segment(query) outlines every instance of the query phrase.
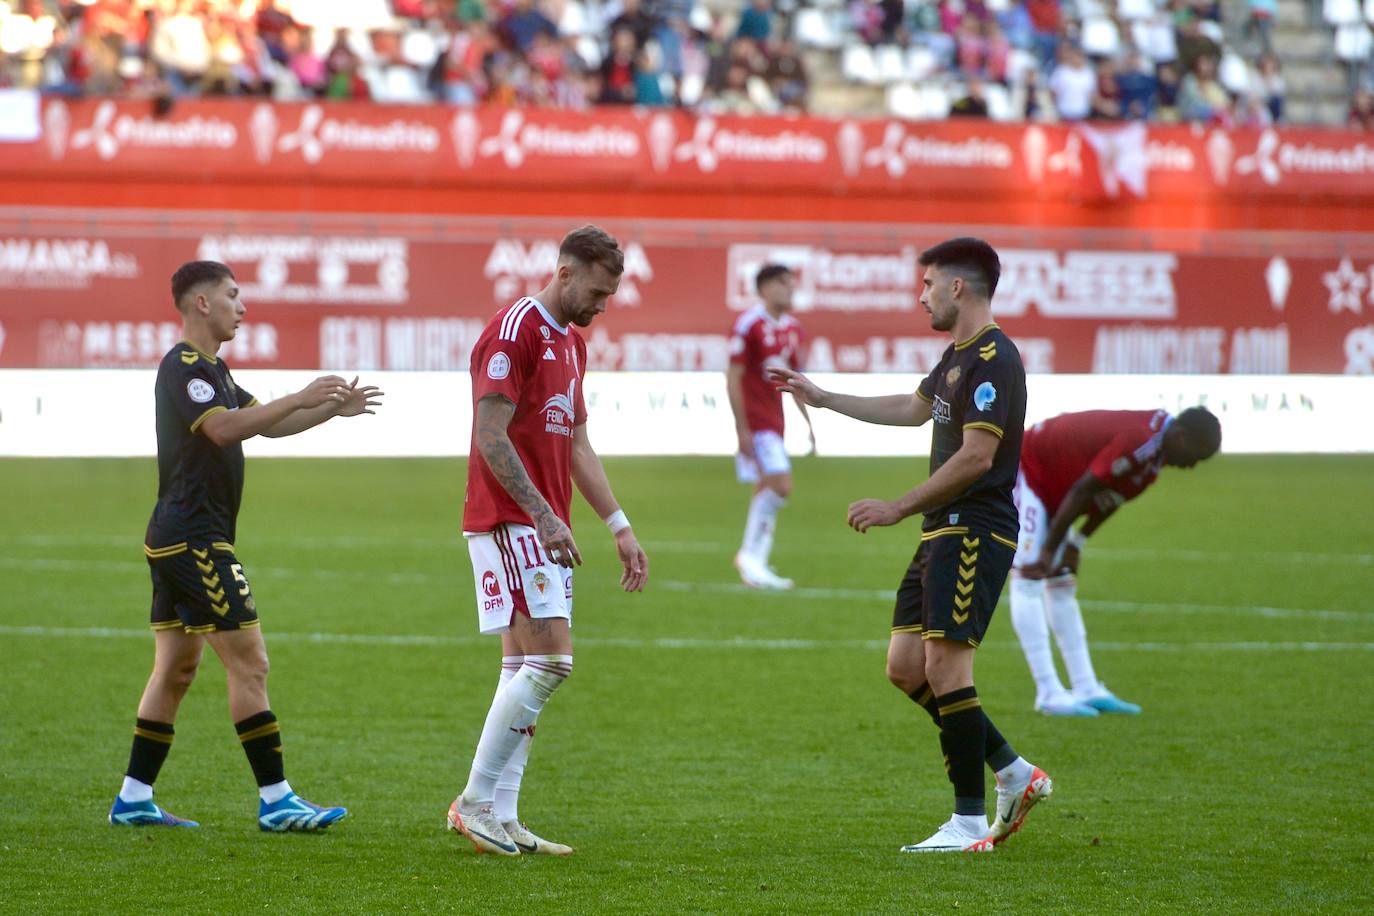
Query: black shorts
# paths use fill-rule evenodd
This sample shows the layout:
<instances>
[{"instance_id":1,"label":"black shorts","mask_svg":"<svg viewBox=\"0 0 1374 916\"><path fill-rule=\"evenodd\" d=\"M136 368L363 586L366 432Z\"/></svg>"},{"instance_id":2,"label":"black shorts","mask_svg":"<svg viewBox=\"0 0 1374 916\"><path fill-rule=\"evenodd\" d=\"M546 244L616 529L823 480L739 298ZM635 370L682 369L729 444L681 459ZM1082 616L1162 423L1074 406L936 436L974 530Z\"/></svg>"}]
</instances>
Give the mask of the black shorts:
<instances>
[{"instance_id":1,"label":"black shorts","mask_svg":"<svg viewBox=\"0 0 1374 916\"><path fill-rule=\"evenodd\" d=\"M1016 550L1016 540L984 530L971 530L962 526L951 526L922 534L922 541L897 591L892 632L920 633L924 639L940 638L964 642L976 648L983 640L1011 567Z\"/></svg>"},{"instance_id":2,"label":"black shorts","mask_svg":"<svg viewBox=\"0 0 1374 916\"><path fill-rule=\"evenodd\" d=\"M206 633L219 630L235 630L258 626L259 622L249 584L230 544L221 541L209 544L183 543L160 548L145 547L152 580L151 626L155 630L182 628L188 633Z\"/></svg>"}]
</instances>

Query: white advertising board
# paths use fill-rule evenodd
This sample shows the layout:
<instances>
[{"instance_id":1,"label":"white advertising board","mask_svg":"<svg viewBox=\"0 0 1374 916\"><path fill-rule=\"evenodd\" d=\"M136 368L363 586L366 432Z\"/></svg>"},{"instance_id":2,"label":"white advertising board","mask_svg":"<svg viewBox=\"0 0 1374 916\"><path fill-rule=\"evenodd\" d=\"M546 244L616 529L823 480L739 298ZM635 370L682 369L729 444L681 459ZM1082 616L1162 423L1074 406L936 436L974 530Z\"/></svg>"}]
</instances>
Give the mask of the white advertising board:
<instances>
[{"instance_id":1,"label":"white advertising board","mask_svg":"<svg viewBox=\"0 0 1374 916\"><path fill-rule=\"evenodd\" d=\"M1183 376L1033 375L1028 380L1028 424L1062 412L1092 409L1163 408L1174 411L1204 403L1222 419L1224 453L1333 453L1374 452L1374 378L1331 376ZM6 370L0 372L0 456L143 456L156 454L152 370ZM721 373L589 373L585 383L592 442L602 455L732 454L735 446L734 427ZM390 372L373 374L364 380L386 390L383 408L374 416L332 421L302 435L281 439L256 438L245 445L248 454L281 456L466 456L473 414L467 373ZM926 455L929 450L929 430L867 425L825 410L811 411L821 455ZM818 385L847 393L878 395L913 391L920 378L913 375L815 375ZM247 370L234 373L238 383L265 402L301 388L317 374L309 371ZM805 427L788 397L788 448L796 454L806 451Z\"/></svg>"}]
</instances>

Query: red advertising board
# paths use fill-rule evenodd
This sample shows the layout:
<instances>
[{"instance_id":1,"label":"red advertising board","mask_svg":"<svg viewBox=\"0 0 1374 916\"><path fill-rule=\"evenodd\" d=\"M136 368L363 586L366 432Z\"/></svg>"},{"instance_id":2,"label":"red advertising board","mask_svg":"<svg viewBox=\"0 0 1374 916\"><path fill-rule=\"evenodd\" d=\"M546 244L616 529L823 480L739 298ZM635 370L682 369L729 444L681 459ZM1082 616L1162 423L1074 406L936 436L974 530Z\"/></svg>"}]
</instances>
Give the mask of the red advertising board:
<instances>
[{"instance_id":1,"label":"red advertising board","mask_svg":"<svg viewBox=\"0 0 1374 916\"><path fill-rule=\"evenodd\" d=\"M246 325L225 353L232 366L278 368L464 370L476 335L494 310L541 286L552 270L565 221L393 218L307 219L248 213L217 217L142 210L113 213L74 211L0 217L0 367L151 367L177 339L180 321L170 302L167 279L180 263L198 257L225 261L234 269L249 309ZM1000 250L1004 269L993 310L1020 347L1029 371L1046 372L1276 373L1374 373L1374 250L1327 245L1323 240L1240 233L1172 236L1148 233L989 229L985 234ZM762 263L779 260L798 271L796 308L811 340L808 362L816 371L928 371L949 341L932 331L918 303L918 251L952 233L945 227L663 221L608 223L626 250L626 272L609 311L587 332L594 369L721 370L733 317L753 303L752 277Z\"/></svg>"}]
</instances>

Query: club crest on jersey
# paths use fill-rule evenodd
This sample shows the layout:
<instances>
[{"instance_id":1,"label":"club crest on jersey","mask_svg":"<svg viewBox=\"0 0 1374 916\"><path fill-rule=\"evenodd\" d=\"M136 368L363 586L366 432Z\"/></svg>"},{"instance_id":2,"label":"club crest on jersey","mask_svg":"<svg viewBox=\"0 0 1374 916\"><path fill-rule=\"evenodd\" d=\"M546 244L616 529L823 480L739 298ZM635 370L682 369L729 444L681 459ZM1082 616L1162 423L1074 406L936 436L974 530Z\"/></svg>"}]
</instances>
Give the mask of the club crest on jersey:
<instances>
[{"instance_id":1,"label":"club crest on jersey","mask_svg":"<svg viewBox=\"0 0 1374 916\"><path fill-rule=\"evenodd\" d=\"M500 380L505 378L509 375L511 368L511 363L507 354L502 351L498 351L497 353L493 354L488 363L486 371L489 378L493 380Z\"/></svg>"},{"instance_id":2,"label":"club crest on jersey","mask_svg":"<svg viewBox=\"0 0 1374 916\"><path fill-rule=\"evenodd\" d=\"M550 340L551 336L551 332L547 325L540 325L539 328L542 338L546 341Z\"/></svg>"},{"instance_id":3,"label":"club crest on jersey","mask_svg":"<svg viewBox=\"0 0 1374 916\"><path fill-rule=\"evenodd\" d=\"M986 411L992 406L997 397L997 391L991 382L985 381L977 387L974 393L974 401L975 405L979 411Z\"/></svg>"},{"instance_id":4,"label":"club crest on jersey","mask_svg":"<svg viewBox=\"0 0 1374 916\"><path fill-rule=\"evenodd\" d=\"M215 398L215 388L208 382L198 377L187 382L187 393L192 401L199 404L207 403Z\"/></svg>"},{"instance_id":5,"label":"club crest on jersey","mask_svg":"<svg viewBox=\"0 0 1374 916\"><path fill-rule=\"evenodd\" d=\"M946 378L947 386L952 387L958 382L962 372L961 367L956 365L947 371Z\"/></svg>"},{"instance_id":6,"label":"club crest on jersey","mask_svg":"<svg viewBox=\"0 0 1374 916\"><path fill-rule=\"evenodd\" d=\"M936 394L932 409L932 415L934 420L939 423L947 423L951 422L951 404Z\"/></svg>"},{"instance_id":7,"label":"club crest on jersey","mask_svg":"<svg viewBox=\"0 0 1374 916\"><path fill-rule=\"evenodd\" d=\"M549 581L547 576L541 571L534 574L531 581L534 586L541 596L545 594Z\"/></svg>"},{"instance_id":8,"label":"club crest on jersey","mask_svg":"<svg viewBox=\"0 0 1374 916\"><path fill-rule=\"evenodd\" d=\"M572 424L575 413L575 406L577 378L569 379L569 385L567 393L557 393L548 398L543 407L546 417L546 424L545 431L569 437L572 436Z\"/></svg>"}]
</instances>

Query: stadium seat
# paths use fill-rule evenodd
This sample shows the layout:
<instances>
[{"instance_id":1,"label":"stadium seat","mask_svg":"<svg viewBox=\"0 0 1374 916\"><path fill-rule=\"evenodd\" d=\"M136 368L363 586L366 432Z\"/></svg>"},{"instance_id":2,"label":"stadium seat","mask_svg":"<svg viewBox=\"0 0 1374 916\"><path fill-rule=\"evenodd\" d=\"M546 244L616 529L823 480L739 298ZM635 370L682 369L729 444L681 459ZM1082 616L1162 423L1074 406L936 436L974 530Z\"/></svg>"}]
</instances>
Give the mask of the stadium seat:
<instances>
[{"instance_id":1,"label":"stadium seat","mask_svg":"<svg viewBox=\"0 0 1374 916\"><path fill-rule=\"evenodd\" d=\"M1366 22L1374 24L1374 0L1364 0L1364 18Z\"/></svg>"},{"instance_id":2,"label":"stadium seat","mask_svg":"<svg viewBox=\"0 0 1374 916\"><path fill-rule=\"evenodd\" d=\"M1093 57L1115 57L1120 49L1120 35L1115 23L1111 19L1104 17L1090 17L1083 20L1081 30L1080 45L1086 54Z\"/></svg>"},{"instance_id":3,"label":"stadium seat","mask_svg":"<svg viewBox=\"0 0 1374 916\"><path fill-rule=\"evenodd\" d=\"M1337 26L1360 22L1362 15L1359 0L1323 0L1323 18L1330 25Z\"/></svg>"},{"instance_id":4,"label":"stadium seat","mask_svg":"<svg viewBox=\"0 0 1374 916\"><path fill-rule=\"evenodd\" d=\"M1148 20L1156 14L1156 5L1153 0L1118 0L1116 7L1118 17L1129 21Z\"/></svg>"},{"instance_id":5,"label":"stadium seat","mask_svg":"<svg viewBox=\"0 0 1374 916\"><path fill-rule=\"evenodd\" d=\"M419 29L409 29L404 34L402 38L401 50L402 56L406 62L414 66L427 69L433 65L440 51L439 45L435 38L430 32Z\"/></svg>"},{"instance_id":6,"label":"stadium seat","mask_svg":"<svg viewBox=\"0 0 1374 916\"><path fill-rule=\"evenodd\" d=\"M1335 34L1334 48L1336 57L1340 60L1353 63L1367 61L1374 49L1374 38L1371 34L1369 26L1362 22L1344 24L1338 27Z\"/></svg>"},{"instance_id":7,"label":"stadium seat","mask_svg":"<svg viewBox=\"0 0 1374 916\"><path fill-rule=\"evenodd\" d=\"M897 83L888 87L885 96L888 109L895 117L911 120L939 120L949 117L951 102L948 91L942 86L931 83L919 86L908 83Z\"/></svg>"},{"instance_id":8,"label":"stadium seat","mask_svg":"<svg viewBox=\"0 0 1374 916\"><path fill-rule=\"evenodd\" d=\"M894 45L882 45L875 49L874 58L880 80L885 83L900 81L907 75L906 64L901 49Z\"/></svg>"},{"instance_id":9,"label":"stadium seat","mask_svg":"<svg viewBox=\"0 0 1374 916\"><path fill-rule=\"evenodd\" d=\"M926 79L939 70L939 60L933 51L926 47L910 47L907 52L905 66L905 74L907 79L918 82Z\"/></svg>"},{"instance_id":10,"label":"stadium seat","mask_svg":"<svg viewBox=\"0 0 1374 916\"><path fill-rule=\"evenodd\" d=\"M1238 54L1231 50L1225 50L1219 63L1217 77L1222 86L1234 95L1245 95L1250 89L1250 70L1244 59Z\"/></svg>"},{"instance_id":11,"label":"stadium seat","mask_svg":"<svg viewBox=\"0 0 1374 916\"><path fill-rule=\"evenodd\" d=\"M984 95L990 119L998 121L1010 121L1015 119L1011 103L1010 93L1006 86L993 82L989 82L984 84Z\"/></svg>"},{"instance_id":12,"label":"stadium seat","mask_svg":"<svg viewBox=\"0 0 1374 916\"><path fill-rule=\"evenodd\" d=\"M865 45L858 43L854 43L847 46L844 50L842 58L842 71L845 78L851 81L872 84L876 84L881 81L877 65L871 49Z\"/></svg>"},{"instance_id":13,"label":"stadium seat","mask_svg":"<svg viewBox=\"0 0 1374 916\"><path fill-rule=\"evenodd\" d=\"M833 15L823 10L809 7L798 11L793 23L794 38L800 43L807 46L832 50L840 47L844 41L843 31L836 26Z\"/></svg>"}]
</instances>

